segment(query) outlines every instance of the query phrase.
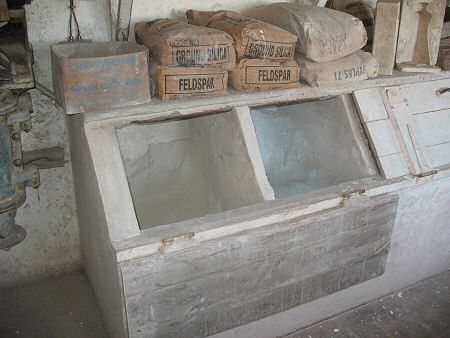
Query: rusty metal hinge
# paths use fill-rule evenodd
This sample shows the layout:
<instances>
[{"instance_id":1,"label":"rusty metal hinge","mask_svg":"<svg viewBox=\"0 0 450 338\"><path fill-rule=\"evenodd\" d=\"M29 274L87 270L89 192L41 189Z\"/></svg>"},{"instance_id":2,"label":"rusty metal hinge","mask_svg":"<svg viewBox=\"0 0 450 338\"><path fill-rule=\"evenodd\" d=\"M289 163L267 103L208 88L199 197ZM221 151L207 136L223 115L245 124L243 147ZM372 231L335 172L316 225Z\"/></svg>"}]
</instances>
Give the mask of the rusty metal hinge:
<instances>
[{"instance_id":1,"label":"rusty metal hinge","mask_svg":"<svg viewBox=\"0 0 450 338\"><path fill-rule=\"evenodd\" d=\"M172 245L175 241L185 240L189 240L193 238L195 235L195 233L193 232L189 232L187 233L186 233L170 237L161 239L161 241L162 245L160 246L159 250L161 253L163 252L165 247Z\"/></svg>"},{"instance_id":2,"label":"rusty metal hinge","mask_svg":"<svg viewBox=\"0 0 450 338\"><path fill-rule=\"evenodd\" d=\"M431 170L429 171L413 175L414 177L421 178L434 175L438 173L438 171L436 170Z\"/></svg>"},{"instance_id":3,"label":"rusty metal hinge","mask_svg":"<svg viewBox=\"0 0 450 338\"><path fill-rule=\"evenodd\" d=\"M366 192L365 188L364 188L360 187L362 188L357 188L352 190L346 191L341 192L340 197L343 199L348 199L353 196L358 195L364 194Z\"/></svg>"}]
</instances>

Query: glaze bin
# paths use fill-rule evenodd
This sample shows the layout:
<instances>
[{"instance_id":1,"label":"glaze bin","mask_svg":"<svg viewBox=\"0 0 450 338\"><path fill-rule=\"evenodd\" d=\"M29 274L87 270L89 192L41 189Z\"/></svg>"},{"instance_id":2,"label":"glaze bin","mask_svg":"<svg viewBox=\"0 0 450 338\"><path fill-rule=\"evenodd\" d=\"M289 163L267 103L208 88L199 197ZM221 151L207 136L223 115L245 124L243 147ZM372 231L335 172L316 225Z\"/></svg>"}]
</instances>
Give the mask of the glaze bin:
<instances>
[{"instance_id":1,"label":"glaze bin","mask_svg":"<svg viewBox=\"0 0 450 338\"><path fill-rule=\"evenodd\" d=\"M123 109L107 114L83 114L69 116L69 127L81 241L86 269L112 337L199 337L213 335L225 337L233 333L239 336L269 336L276 326L271 318L284 318L293 312L311 311L313 304L338 297L350 287L354 291L363 283L375 283L385 272L389 263L394 225L403 220L397 216L403 191L422 185L428 178L410 178L406 173L387 179L385 162L379 160L381 152L368 127L356 98L346 94L299 102L291 96L284 100L276 98L264 105L235 100L231 103L221 103L220 98L174 103L157 102L139 108L139 113L130 113ZM343 306L315 307L323 310L316 316L300 316L307 322L347 309L364 298L368 301L381 292L382 288L372 288L368 295L337 302ZM267 329L258 332L258 325Z\"/></svg>"}]
</instances>

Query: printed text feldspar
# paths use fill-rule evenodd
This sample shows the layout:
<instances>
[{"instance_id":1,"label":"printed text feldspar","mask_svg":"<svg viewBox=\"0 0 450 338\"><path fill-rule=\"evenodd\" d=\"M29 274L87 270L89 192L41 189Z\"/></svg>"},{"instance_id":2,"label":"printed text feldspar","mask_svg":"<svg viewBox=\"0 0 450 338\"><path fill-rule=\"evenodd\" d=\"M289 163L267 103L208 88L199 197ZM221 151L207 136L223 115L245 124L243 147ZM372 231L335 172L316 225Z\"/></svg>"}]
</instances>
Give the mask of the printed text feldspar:
<instances>
[{"instance_id":1,"label":"printed text feldspar","mask_svg":"<svg viewBox=\"0 0 450 338\"><path fill-rule=\"evenodd\" d=\"M214 80L213 76L209 78L187 78L179 79L179 90L181 91L202 90L210 90L215 88Z\"/></svg>"}]
</instances>

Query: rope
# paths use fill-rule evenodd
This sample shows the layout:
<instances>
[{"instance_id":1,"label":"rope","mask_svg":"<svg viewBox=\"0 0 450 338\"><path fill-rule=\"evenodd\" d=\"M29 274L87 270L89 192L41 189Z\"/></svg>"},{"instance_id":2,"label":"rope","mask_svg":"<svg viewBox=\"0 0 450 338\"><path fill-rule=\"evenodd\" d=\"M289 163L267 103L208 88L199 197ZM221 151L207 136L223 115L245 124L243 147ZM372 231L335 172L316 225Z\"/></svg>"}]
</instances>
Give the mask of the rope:
<instances>
[{"instance_id":1,"label":"rope","mask_svg":"<svg viewBox=\"0 0 450 338\"><path fill-rule=\"evenodd\" d=\"M69 6L68 6L70 10L69 21L69 41L74 41L75 39L73 35L72 26L72 19L75 23L76 31L76 40L78 41L82 40L78 20L75 11L76 5L75 7L74 0L70 0Z\"/></svg>"}]
</instances>

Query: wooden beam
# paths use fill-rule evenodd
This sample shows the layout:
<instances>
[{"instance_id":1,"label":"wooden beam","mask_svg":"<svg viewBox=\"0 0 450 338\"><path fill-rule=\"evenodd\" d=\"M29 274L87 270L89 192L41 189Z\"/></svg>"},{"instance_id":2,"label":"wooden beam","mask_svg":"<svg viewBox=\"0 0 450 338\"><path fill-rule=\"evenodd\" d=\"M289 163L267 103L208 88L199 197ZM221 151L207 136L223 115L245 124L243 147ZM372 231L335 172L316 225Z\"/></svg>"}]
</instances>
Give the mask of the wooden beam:
<instances>
[{"instance_id":1,"label":"wooden beam","mask_svg":"<svg viewBox=\"0 0 450 338\"><path fill-rule=\"evenodd\" d=\"M133 0L119 0L118 5L117 17L116 28L115 41L128 41L129 37L130 24L131 20L131 16Z\"/></svg>"}]
</instances>

